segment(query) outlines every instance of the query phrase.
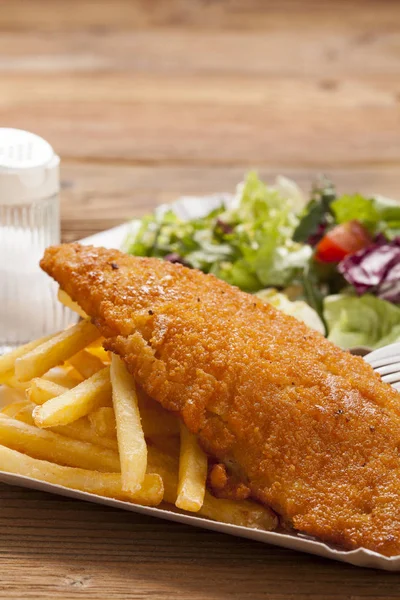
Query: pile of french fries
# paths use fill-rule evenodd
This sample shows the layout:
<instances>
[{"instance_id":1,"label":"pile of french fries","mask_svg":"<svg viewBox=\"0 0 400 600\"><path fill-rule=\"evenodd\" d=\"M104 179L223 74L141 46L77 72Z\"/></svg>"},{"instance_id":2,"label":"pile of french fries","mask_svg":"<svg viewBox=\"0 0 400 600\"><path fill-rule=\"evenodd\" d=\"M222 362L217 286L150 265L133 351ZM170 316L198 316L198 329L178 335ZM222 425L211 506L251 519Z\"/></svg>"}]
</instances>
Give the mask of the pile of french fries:
<instances>
[{"instance_id":1,"label":"pile of french fries","mask_svg":"<svg viewBox=\"0 0 400 600\"><path fill-rule=\"evenodd\" d=\"M177 419L139 389L119 357L103 350L100 333L83 312L64 292L60 291L59 299L83 318L79 323L59 333L29 343L0 358L0 384L18 390L17 399L3 407L0 412L0 470L97 495L149 506L158 506L162 501L178 508L216 521L267 530L275 528L277 519L269 509L251 501L238 501L215 498L206 488L208 461L193 435Z\"/></svg>"}]
</instances>

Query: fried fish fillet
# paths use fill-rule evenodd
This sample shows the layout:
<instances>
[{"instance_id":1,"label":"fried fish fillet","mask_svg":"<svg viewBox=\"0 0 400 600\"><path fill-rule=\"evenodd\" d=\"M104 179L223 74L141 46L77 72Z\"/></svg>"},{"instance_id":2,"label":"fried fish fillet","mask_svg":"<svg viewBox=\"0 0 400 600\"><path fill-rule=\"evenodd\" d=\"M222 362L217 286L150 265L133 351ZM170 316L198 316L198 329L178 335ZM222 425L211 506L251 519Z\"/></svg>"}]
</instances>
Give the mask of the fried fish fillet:
<instances>
[{"instance_id":1,"label":"fried fish fillet","mask_svg":"<svg viewBox=\"0 0 400 600\"><path fill-rule=\"evenodd\" d=\"M70 244L49 248L40 264L84 310L106 338L106 348L120 355L139 384L165 408L178 414L198 439L205 451L248 487L253 498L271 507L280 515L284 525L347 549L365 547L389 556L400 554L400 394L383 382L362 359L343 351L303 324L255 298L209 275L156 259L131 257L116 251Z\"/></svg>"}]
</instances>

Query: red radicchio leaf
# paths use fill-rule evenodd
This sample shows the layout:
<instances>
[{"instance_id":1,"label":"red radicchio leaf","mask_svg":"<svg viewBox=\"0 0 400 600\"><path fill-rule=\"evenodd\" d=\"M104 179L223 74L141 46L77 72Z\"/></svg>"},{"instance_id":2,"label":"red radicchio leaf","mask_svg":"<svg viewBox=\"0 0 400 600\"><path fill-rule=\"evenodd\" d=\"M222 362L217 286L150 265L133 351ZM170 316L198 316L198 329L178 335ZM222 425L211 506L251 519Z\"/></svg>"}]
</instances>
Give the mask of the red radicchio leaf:
<instances>
[{"instance_id":1,"label":"red radicchio leaf","mask_svg":"<svg viewBox=\"0 0 400 600\"><path fill-rule=\"evenodd\" d=\"M315 247L325 234L328 226L328 224L326 221L319 223L317 227L315 232L310 235L306 241L306 243L313 247Z\"/></svg>"},{"instance_id":2,"label":"red radicchio leaf","mask_svg":"<svg viewBox=\"0 0 400 600\"><path fill-rule=\"evenodd\" d=\"M185 266L190 266L184 260L178 253L170 253L164 256L164 260L176 264L176 263L181 264Z\"/></svg>"},{"instance_id":3,"label":"red radicchio leaf","mask_svg":"<svg viewBox=\"0 0 400 600\"><path fill-rule=\"evenodd\" d=\"M395 238L393 241L389 242L382 236L376 238L374 244L366 248L344 258L338 265L338 270L351 285L353 285L359 295L369 292L374 294L383 299L395 303L400 303L400 237Z\"/></svg>"},{"instance_id":4,"label":"red radicchio leaf","mask_svg":"<svg viewBox=\"0 0 400 600\"><path fill-rule=\"evenodd\" d=\"M233 232L233 228L230 224L226 223L220 219L218 218L216 223L217 225L221 230L224 234L229 234Z\"/></svg>"}]
</instances>

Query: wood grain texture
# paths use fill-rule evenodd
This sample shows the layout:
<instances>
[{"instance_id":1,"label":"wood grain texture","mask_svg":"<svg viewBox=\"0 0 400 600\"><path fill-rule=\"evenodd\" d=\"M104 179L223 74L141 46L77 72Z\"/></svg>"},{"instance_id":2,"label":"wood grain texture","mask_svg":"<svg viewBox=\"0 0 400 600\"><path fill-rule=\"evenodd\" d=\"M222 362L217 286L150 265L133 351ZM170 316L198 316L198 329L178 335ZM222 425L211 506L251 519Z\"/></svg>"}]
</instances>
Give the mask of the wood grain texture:
<instances>
[{"instance_id":1,"label":"wood grain texture","mask_svg":"<svg viewBox=\"0 0 400 600\"><path fill-rule=\"evenodd\" d=\"M65 241L75 240L143 214L180 196L232 190L248 168L257 168L262 178L270 180L280 173L295 178L306 191L319 171L333 177L340 191L378 192L400 199L400 2L389 0L177 0L0 0L0 123L30 129L48 138L62 157L62 234ZM0 485L0 599L164 599L325 600L398 599L400 575L356 568L285 550L77 501Z\"/></svg>"},{"instance_id":2,"label":"wood grain texture","mask_svg":"<svg viewBox=\"0 0 400 600\"><path fill-rule=\"evenodd\" d=\"M57 32L51 31L2 31L0 22L0 71L44 73L87 72L101 73L110 72L127 72L202 75L224 75L237 74L288 77L312 76L329 82L334 78L348 76L354 77L398 75L400 68L398 39L400 28L400 7L394 9L390 26L380 27L375 23L368 27L358 24L355 30L342 22L337 24L327 23L325 27L313 21L304 27L296 26L295 32L282 23L265 31L231 30L190 30L177 27L117 31L109 27L87 31L77 30ZM28 45L31 49L28 55L24 50Z\"/></svg>"},{"instance_id":3,"label":"wood grain texture","mask_svg":"<svg viewBox=\"0 0 400 600\"><path fill-rule=\"evenodd\" d=\"M69 10L69 2L34 2L12 3L0 15L0 122L36 131L54 143L62 156L77 159L97 158L135 163L159 163L220 165L333 166L400 163L400 3L383 1L378 6L371 2L296 2L154 2L119 2L111 8L108 2L79 2L79 10Z\"/></svg>"},{"instance_id":4,"label":"wood grain texture","mask_svg":"<svg viewBox=\"0 0 400 600\"><path fill-rule=\"evenodd\" d=\"M279 25L283 25L287 31L295 30L297 35L299 28L318 26L325 28L331 24L348 26L353 30L365 27L392 27L398 12L398 0L379 0L379 6L375 0L331 0L327 2L308 0L301 2L294 0L194 0L190 2L182 0L113 0L112 4L106 0L14 0L6 5L8 9L0 12L0 27L13 30L48 30L52 31L91 30L99 28L114 29L146 29L150 27L180 27L192 29L209 29L226 30L260 29L269 31Z\"/></svg>"},{"instance_id":5,"label":"wood grain texture","mask_svg":"<svg viewBox=\"0 0 400 600\"><path fill-rule=\"evenodd\" d=\"M271 164L287 166L346 165L400 163L400 101L400 77L378 82L370 81L342 83L340 90L326 89L317 82L305 80L296 83L282 78L248 82L242 77L207 78L148 76L123 77L117 74L92 76L22 75L11 74L1 76L0 119L2 123L38 132L55 145L63 156L76 159L97 158L138 162L166 162L178 164L237 165Z\"/></svg>"}]
</instances>

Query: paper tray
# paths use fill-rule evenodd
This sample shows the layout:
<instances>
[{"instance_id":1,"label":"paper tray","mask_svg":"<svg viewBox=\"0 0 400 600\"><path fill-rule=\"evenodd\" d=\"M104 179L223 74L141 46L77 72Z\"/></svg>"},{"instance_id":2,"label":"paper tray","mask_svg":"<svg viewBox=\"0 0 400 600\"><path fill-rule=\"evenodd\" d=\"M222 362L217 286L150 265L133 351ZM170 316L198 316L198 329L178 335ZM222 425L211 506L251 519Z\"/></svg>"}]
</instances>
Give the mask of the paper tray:
<instances>
[{"instance_id":1,"label":"paper tray","mask_svg":"<svg viewBox=\"0 0 400 600\"><path fill-rule=\"evenodd\" d=\"M400 556L389 558L368 550L362 549L351 551L342 551L302 535L278 532L269 532L215 522L202 518L176 512L162 508L145 507L86 493L20 476L0 471L0 481L4 483L51 493L113 507L137 513L160 518L253 540L298 551L304 552L362 567L375 568L390 571L400 571ZM194 216L199 216L215 207L222 202L229 205L235 199L227 194L221 194L202 198L190 197L179 199L172 207L183 218ZM125 224L92 236L81 241L82 243L113 248L120 248L128 231L134 230L137 225L135 222L131 224ZM18 393L11 390L7 392L7 399L0 385L0 406L13 400L10 396L16 395L18 398ZM165 210L165 206L158 209Z\"/></svg>"}]
</instances>

